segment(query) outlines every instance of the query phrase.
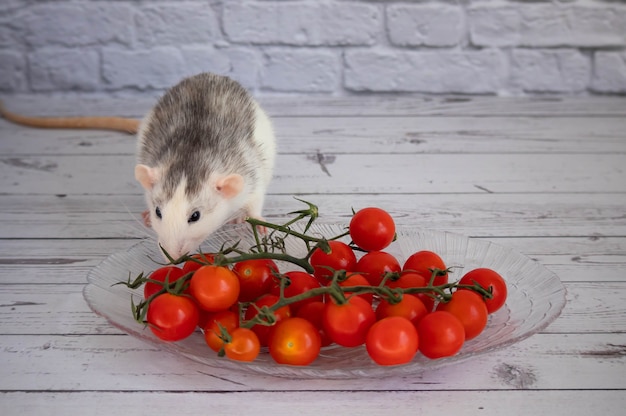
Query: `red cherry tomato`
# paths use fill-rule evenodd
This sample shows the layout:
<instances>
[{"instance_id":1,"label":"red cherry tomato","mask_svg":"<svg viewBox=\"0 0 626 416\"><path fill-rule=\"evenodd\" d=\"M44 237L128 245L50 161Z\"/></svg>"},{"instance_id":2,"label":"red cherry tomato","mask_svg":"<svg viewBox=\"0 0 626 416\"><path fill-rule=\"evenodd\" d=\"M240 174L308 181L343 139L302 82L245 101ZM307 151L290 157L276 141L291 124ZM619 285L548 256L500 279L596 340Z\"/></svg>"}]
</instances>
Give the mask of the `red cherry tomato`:
<instances>
[{"instance_id":1,"label":"red cherry tomato","mask_svg":"<svg viewBox=\"0 0 626 416\"><path fill-rule=\"evenodd\" d=\"M448 312L442 311L436 311L427 315L419 321L417 328L419 340L419 349L422 354L427 357L433 359L451 356L455 355L463 346L465 339L465 330L462 324L457 317Z\"/></svg>"},{"instance_id":2,"label":"red cherry tomato","mask_svg":"<svg viewBox=\"0 0 626 416\"><path fill-rule=\"evenodd\" d=\"M396 365L408 363L412 360L418 350L419 342L418 334L416 328L408 319L398 316L383 318L377 322L369 329L365 343L367 352L374 362L380 365Z\"/></svg>"},{"instance_id":3,"label":"red cherry tomato","mask_svg":"<svg viewBox=\"0 0 626 416\"><path fill-rule=\"evenodd\" d=\"M185 272L181 269L175 266L164 266L152 272L148 277L148 278L159 282L164 283L167 277L168 282L172 283L184 276ZM150 282L146 282L144 286L144 298L147 299L151 296L163 289L163 285L158 283Z\"/></svg>"},{"instance_id":4,"label":"red cherry tomato","mask_svg":"<svg viewBox=\"0 0 626 416\"><path fill-rule=\"evenodd\" d=\"M481 296L470 290L458 290L452 294L452 299L447 302L440 302L437 307L437 310L441 310L449 312L456 316L460 320L464 327L466 340L473 339L481 333L487 325L488 319L488 310Z\"/></svg>"},{"instance_id":5,"label":"red cherry tomato","mask_svg":"<svg viewBox=\"0 0 626 416\"><path fill-rule=\"evenodd\" d=\"M239 281L237 277L232 271L225 267L207 265L200 268L194 272L189 288L190 293L202 309L211 312L215 312L227 309L234 305L238 298L240 289Z\"/></svg>"},{"instance_id":6,"label":"red cherry tomato","mask_svg":"<svg viewBox=\"0 0 626 416\"><path fill-rule=\"evenodd\" d=\"M326 334L323 329L323 325L322 321L323 311L325 307L325 303L319 301L315 301L306 304L299 308L296 316L307 320L313 324L318 330L320 334L321 338L321 343L322 347L330 345L332 342Z\"/></svg>"},{"instance_id":7,"label":"red cherry tomato","mask_svg":"<svg viewBox=\"0 0 626 416\"><path fill-rule=\"evenodd\" d=\"M391 288L405 288L424 287L428 284L427 278L417 273L409 272L404 272L396 278L387 280L386 285Z\"/></svg>"},{"instance_id":8,"label":"red cherry tomato","mask_svg":"<svg viewBox=\"0 0 626 416\"><path fill-rule=\"evenodd\" d=\"M292 317L277 323L270 336L268 343L270 356L279 364L300 365L308 365L314 361L319 355L321 347L321 338L318 330L312 323L305 319L296 317Z\"/></svg>"},{"instance_id":9,"label":"red cherry tomato","mask_svg":"<svg viewBox=\"0 0 626 416\"><path fill-rule=\"evenodd\" d=\"M314 275L324 286L333 277L333 270L344 270L348 272L353 271L356 265L356 257L351 247L340 241L328 241L331 251L329 254L318 248L314 251L310 258L310 263L314 269Z\"/></svg>"},{"instance_id":10,"label":"red cherry tomato","mask_svg":"<svg viewBox=\"0 0 626 416\"><path fill-rule=\"evenodd\" d=\"M226 356L231 359L234 360L247 362L254 361L259 354L260 350L260 343L258 338L254 332L247 328L235 328L230 334L231 338L230 342L224 345L224 351Z\"/></svg>"},{"instance_id":11,"label":"red cherry tomato","mask_svg":"<svg viewBox=\"0 0 626 416\"><path fill-rule=\"evenodd\" d=\"M360 274L350 274L344 281L339 282L339 286L344 288L348 287L357 286L368 286L369 284L368 280L364 276ZM368 301L371 305L373 303L374 295L373 293L362 293L364 294L356 295ZM343 291L348 297L352 292L350 291Z\"/></svg>"},{"instance_id":12,"label":"red cherry tomato","mask_svg":"<svg viewBox=\"0 0 626 416\"><path fill-rule=\"evenodd\" d=\"M224 328L229 334L236 328L239 327L239 317L233 311L225 310L227 311L222 311L211 314L207 321L206 326L203 328L205 341L210 348L217 352L224 346L224 340L221 338L222 334L220 326Z\"/></svg>"},{"instance_id":13,"label":"red cherry tomato","mask_svg":"<svg viewBox=\"0 0 626 416\"><path fill-rule=\"evenodd\" d=\"M334 300L327 303L323 315L323 329L333 342L346 347L352 347L362 345L365 341L367 332L377 319L371 305L365 300L356 296L348 298L345 304L337 304Z\"/></svg>"},{"instance_id":14,"label":"red cherry tomato","mask_svg":"<svg viewBox=\"0 0 626 416\"><path fill-rule=\"evenodd\" d=\"M270 307L276 304L279 300L278 296L271 294L267 294L262 296L247 307L244 317L246 321L250 320L258 315L258 310L265 306ZM258 324L250 328L254 331L258 338L261 346L267 346L272 326ZM291 311L289 305L278 308L275 312L274 312L276 323L291 316Z\"/></svg>"},{"instance_id":15,"label":"red cherry tomato","mask_svg":"<svg viewBox=\"0 0 626 416\"><path fill-rule=\"evenodd\" d=\"M299 271L289 271L284 274L284 278L286 279L284 293L285 298L288 298L299 295L310 290L321 287L321 285L317 279L312 275L308 273ZM316 301L323 301L323 295L319 295L305 299L304 299L289 305L294 314L298 311L299 308L308 303ZM279 282L272 288L271 293L279 297L280 289Z\"/></svg>"},{"instance_id":16,"label":"red cherry tomato","mask_svg":"<svg viewBox=\"0 0 626 416\"><path fill-rule=\"evenodd\" d=\"M389 279L385 285L391 288L404 288L425 287L428 283L427 278L417 273L409 272L404 272L396 279ZM425 292L422 293L413 293L412 295L420 299L429 313L433 310L436 300Z\"/></svg>"},{"instance_id":17,"label":"red cherry tomato","mask_svg":"<svg viewBox=\"0 0 626 416\"><path fill-rule=\"evenodd\" d=\"M441 271L435 278L433 284L435 286L443 285L448 283L448 277L447 268L441 257L437 254L431 251L423 250L425 251L420 251L413 254L407 259L402 268L403 271L410 271L423 275L427 280L427 284L430 280L434 269Z\"/></svg>"},{"instance_id":18,"label":"red cherry tomato","mask_svg":"<svg viewBox=\"0 0 626 416\"><path fill-rule=\"evenodd\" d=\"M187 337L193 333L198 323L199 314L197 306L193 300L188 297L175 295L168 293L164 293L154 298L149 305L146 318L152 332L159 338L166 341L178 341Z\"/></svg>"},{"instance_id":19,"label":"red cherry tomato","mask_svg":"<svg viewBox=\"0 0 626 416\"><path fill-rule=\"evenodd\" d=\"M198 253L190 256L197 261L191 260L187 260L183 265L183 269L185 275L190 272L194 272L198 269L204 265L211 265L215 263L214 255L209 253Z\"/></svg>"},{"instance_id":20,"label":"red cherry tomato","mask_svg":"<svg viewBox=\"0 0 626 416\"><path fill-rule=\"evenodd\" d=\"M377 307L376 312L377 319L380 320L392 316L400 316L407 319L416 326L422 318L426 316L429 312L421 300L417 297L410 294L403 294L401 302L394 304L390 303L386 300L382 300Z\"/></svg>"},{"instance_id":21,"label":"red cherry tomato","mask_svg":"<svg viewBox=\"0 0 626 416\"><path fill-rule=\"evenodd\" d=\"M366 251L380 251L387 247L393 240L395 236L395 224L392 217L385 211L379 208L373 207L368 207L360 210L354 214L350 222L349 227L350 236L355 244L362 249Z\"/></svg>"},{"instance_id":22,"label":"red cherry tomato","mask_svg":"<svg viewBox=\"0 0 626 416\"><path fill-rule=\"evenodd\" d=\"M477 283L484 288L492 291L492 299L484 299L487 309L490 314L500 309L505 304L507 296L507 288L506 283L500 274L491 269L485 268L480 268L469 271L461 278L459 282L461 284L471 285Z\"/></svg>"},{"instance_id":23,"label":"red cherry tomato","mask_svg":"<svg viewBox=\"0 0 626 416\"><path fill-rule=\"evenodd\" d=\"M278 272L278 268L274 261L267 259L261 259L257 260L247 260L239 262L234 265L232 270L238 277L240 284L240 292L238 300L241 302L250 302L269 292L273 285L273 273Z\"/></svg>"},{"instance_id":24,"label":"red cherry tomato","mask_svg":"<svg viewBox=\"0 0 626 416\"><path fill-rule=\"evenodd\" d=\"M399 263L395 257L387 252L379 251L371 251L359 259L356 266L356 271L364 276L372 286L378 286L382 281L385 274L389 272L400 272L401 268Z\"/></svg>"}]
</instances>

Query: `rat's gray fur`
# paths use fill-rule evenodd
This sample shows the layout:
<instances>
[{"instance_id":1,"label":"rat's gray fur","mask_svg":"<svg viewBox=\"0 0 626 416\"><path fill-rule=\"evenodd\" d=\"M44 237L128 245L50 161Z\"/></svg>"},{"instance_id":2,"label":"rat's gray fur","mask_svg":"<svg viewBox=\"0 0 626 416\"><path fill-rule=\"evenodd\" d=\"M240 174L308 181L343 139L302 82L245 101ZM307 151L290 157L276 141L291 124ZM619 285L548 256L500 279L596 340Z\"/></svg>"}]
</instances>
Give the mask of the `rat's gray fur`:
<instances>
[{"instance_id":1,"label":"rat's gray fur","mask_svg":"<svg viewBox=\"0 0 626 416\"><path fill-rule=\"evenodd\" d=\"M260 218L266 190L271 179L276 150L276 144L270 120L260 107L240 84L226 77L205 73L185 79L168 90L143 120L138 132L138 151L135 175L146 191L149 221L159 237L159 244L175 257L198 248L199 244L226 221L233 219L241 220L247 216Z\"/></svg>"},{"instance_id":2,"label":"rat's gray fur","mask_svg":"<svg viewBox=\"0 0 626 416\"><path fill-rule=\"evenodd\" d=\"M209 177L214 172L225 174L236 172L243 176L248 184L254 187L258 179L256 167L263 155L253 137L255 126L255 110L254 103L245 89L239 84L229 78L207 73L203 73L184 80L169 90L156 104L142 129L142 136L150 139L140 142L138 154L138 163L162 169L161 199L169 200L184 176L187 180L186 194L190 199L199 193L202 188L207 185Z\"/></svg>"}]
</instances>

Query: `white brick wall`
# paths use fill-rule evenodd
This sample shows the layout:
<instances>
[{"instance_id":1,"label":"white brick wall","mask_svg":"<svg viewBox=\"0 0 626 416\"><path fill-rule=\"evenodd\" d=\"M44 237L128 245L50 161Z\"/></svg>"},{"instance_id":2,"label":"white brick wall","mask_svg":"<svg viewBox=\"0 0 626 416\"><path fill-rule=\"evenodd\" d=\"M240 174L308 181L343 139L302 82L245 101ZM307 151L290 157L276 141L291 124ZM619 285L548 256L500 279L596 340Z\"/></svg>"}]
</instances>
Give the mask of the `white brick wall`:
<instances>
[{"instance_id":1,"label":"white brick wall","mask_svg":"<svg viewBox=\"0 0 626 416\"><path fill-rule=\"evenodd\" d=\"M366 92L452 93L510 95L535 94L626 94L626 0L337 0L115 0L0 0L0 93L49 94L71 92L95 94L156 94L185 76L207 70L232 76L258 95L284 93L344 95Z\"/></svg>"}]
</instances>

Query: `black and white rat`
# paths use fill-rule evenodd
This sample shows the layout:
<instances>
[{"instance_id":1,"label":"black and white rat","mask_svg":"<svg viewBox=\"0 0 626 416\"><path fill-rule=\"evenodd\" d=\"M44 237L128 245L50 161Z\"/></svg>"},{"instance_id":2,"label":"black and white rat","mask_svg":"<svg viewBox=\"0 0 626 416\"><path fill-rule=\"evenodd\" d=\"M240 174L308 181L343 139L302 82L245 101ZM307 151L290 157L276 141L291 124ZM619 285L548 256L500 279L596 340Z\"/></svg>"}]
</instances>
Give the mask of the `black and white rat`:
<instances>
[{"instance_id":1,"label":"black and white rat","mask_svg":"<svg viewBox=\"0 0 626 416\"><path fill-rule=\"evenodd\" d=\"M35 127L78 128L100 128L137 132L137 164L135 168L135 177L144 189L148 210L144 217L156 232L159 245L173 258L196 251L204 240L225 223L231 220L243 220L246 216L261 218L265 195L272 176L276 150L276 143L271 122L259 105L242 86L230 78L208 73L203 73L184 79L167 91L139 124L137 120L119 118L83 117L64 119L52 119L20 116L0 108L0 112L8 120Z\"/></svg>"}]
</instances>

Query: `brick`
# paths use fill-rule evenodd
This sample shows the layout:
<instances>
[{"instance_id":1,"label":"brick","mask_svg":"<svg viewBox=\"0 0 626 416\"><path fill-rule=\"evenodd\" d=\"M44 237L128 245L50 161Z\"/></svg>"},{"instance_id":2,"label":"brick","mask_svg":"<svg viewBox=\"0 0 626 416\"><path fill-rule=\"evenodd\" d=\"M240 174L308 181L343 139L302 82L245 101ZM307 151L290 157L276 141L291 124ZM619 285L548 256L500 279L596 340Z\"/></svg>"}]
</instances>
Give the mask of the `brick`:
<instances>
[{"instance_id":1,"label":"brick","mask_svg":"<svg viewBox=\"0 0 626 416\"><path fill-rule=\"evenodd\" d=\"M594 72L591 86L593 90L605 93L626 93L626 52L596 52L594 58Z\"/></svg>"},{"instance_id":2,"label":"brick","mask_svg":"<svg viewBox=\"0 0 626 416\"><path fill-rule=\"evenodd\" d=\"M0 13L4 13L17 9L24 7L24 0L3 0L0 4Z\"/></svg>"},{"instance_id":3,"label":"brick","mask_svg":"<svg viewBox=\"0 0 626 416\"><path fill-rule=\"evenodd\" d=\"M17 17L17 23L23 32L23 36L29 45L36 47L52 45L71 46L83 46L107 43L118 43L128 45L132 44L133 9L126 5L106 2L100 3L85 2L61 4L53 3L47 4L37 4L27 8Z\"/></svg>"},{"instance_id":4,"label":"brick","mask_svg":"<svg viewBox=\"0 0 626 416\"><path fill-rule=\"evenodd\" d=\"M38 50L28 55L30 74L30 80L31 88L36 91L73 90L85 90L92 91L98 89L100 80L100 62L98 53L92 50L70 49L55 49Z\"/></svg>"},{"instance_id":5,"label":"brick","mask_svg":"<svg viewBox=\"0 0 626 416\"><path fill-rule=\"evenodd\" d=\"M0 21L0 48L10 48L15 49L18 47L22 48L24 47L22 38L20 28L15 25L13 21L9 18L2 18Z\"/></svg>"},{"instance_id":6,"label":"brick","mask_svg":"<svg viewBox=\"0 0 626 416\"><path fill-rule=\"evenodd\" d=\"M26 70L27 66L25 57L23 54L13 51L0 51L0 90L13 92L18 91L23 91L27 87Z\"/></svg>"},{"instance_id":7,"label":"brick","mask_svg":"<svg viewBox=\"0 0 626 416\"><path fill-rule=\"evenodd\" d=\"M523 49L513 51L511 55L511 73L512 83L519 86L523 90L527 92L579 92L585 90L588 86L591 73L591 60L576 50L529 50Z\"/></svg>"},{"instance_id":8,"label":"brick","mask_svg":"<svg viewBox=\"0 0 626 416\"><path fill-rule=\"evenodd\" d=\"M142 8L135 18L137 40L145 47L184 44L204 44L220 38L219 24L214 12L207 3L194 3L178 2L174 4L167 3L163 4L157 3L151 6Z\"/></svg>"},{"instance_id":9,"label":"brick","mask_svg":"<svg viewBox=\"0 0 626 416\"><path fill-rule=\"evenodd\" d=\"M225 33L231 41L259 44L308 45L318 46L325 45L370 45L375 44L382 25L382 18L378 7L374 5L356 4L305 2L286 3L268 2L258 3L230 1L224 7L223 24Z\"/></svg>"},{"instance_id":10,"label":"brick","mask_svg":"<svg viewBox=\"0 0 626 416\"><path fill-rule=\"evenodd\" d=\"M468 11L469 26L471 41L475 46L516 46L549 47L567 46L590 47L622 46L626 45L626 7L618 5L609 6L599 3L595 5L568 5L538 4L517 6L484 5L471 7Z\"/></svg>"},{"instance_id":11,"label":"brick","mask_svg":"<svg viewBox=\"0 0 626 416\"><path fill-rule=\"evenodd\" d=\"M312 92L332 92L338 87L340 75L340 65L338 56L328 51L310 50L275 50L267 53L267 62L261 74L260 84L262 88L277 91Z\"/></svg>"},{"instance_id":12,"label":"brick","mask_svg":"<svg viewBox=\"0 0 626 416\"><path fill-rule=\"evenodd\" d=\"M504 59L499 51L489 50L480 51L448 51L444 52L420 51L388 52L352 51L346 53L345 62L345 85L347 89L355 91L380 92L418 92L441 93L496 93L501 87L504 70Z\"/></svg>"},{"instance_id":13,"label":"brick","mask_svg":"<svg viewBox=\"0 0 626 416\"><path fill-rule=\"evenodd\" d=\"M103 77L109 89L134 88L142 90L151 89L166 89L177 83L186 73L185 62L179 49L171 47L157 48L137 51L123 50L108 48L102 50L102 69Z\"/></svg>"},{"instance_id":14,"label":"brick","mask_svg":"<svg viewBox=\"0 0 626 416\"><path fill-rule=\"evenodd\" d=\"M183 58L186 64L187 74L191 75L206 71L228 76L236 80L245 87L251 89L257 87L257 80L259 69L261 65L260 59L255 51L242 48L217 48L200 46L184 47L181 50Z\"/></svg>"},{"instance_id":15,"label":"brick","mask_svg":"<svg viewBox=\"0 0 626 416\"><path fill-rule=\"evenodd\" d=\"M458 7L443 5L392 5L387 8L386 21L389 38L392 44L399 46L418 46L422 45L439 47L444 46L452 46L457 44L464 38L464 21L462 9Z\"/></svg>"}]
</instances>

